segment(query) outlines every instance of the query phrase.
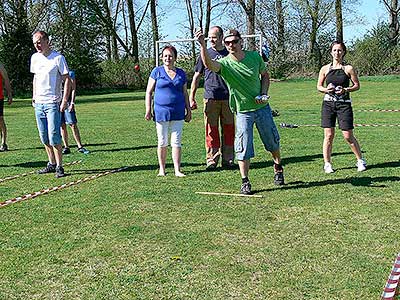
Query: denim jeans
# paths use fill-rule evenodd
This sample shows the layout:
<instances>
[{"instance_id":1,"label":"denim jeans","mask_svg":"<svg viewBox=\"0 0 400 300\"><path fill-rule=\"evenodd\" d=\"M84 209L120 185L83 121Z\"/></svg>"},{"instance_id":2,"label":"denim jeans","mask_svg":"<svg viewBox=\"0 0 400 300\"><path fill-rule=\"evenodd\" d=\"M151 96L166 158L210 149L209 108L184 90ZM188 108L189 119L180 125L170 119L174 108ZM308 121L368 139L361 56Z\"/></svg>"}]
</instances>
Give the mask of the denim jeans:
<instances>
[{"instance_id":1,"label":"denim jeans","mask_svg":"<svg viewBox=\"0 0 400 300\"><path fill-rule=\"evenodd\" d=\"M61 133L60 131L61 121L60 104L58 103L43 104L39 103L35 103L35 115L38 129L40 138L42 143L48 145L52 145L52 146L61 144Z\"/></svg>"},{"instance_id":2,"label":"denim jeans","mask_svg":"<svg viewBox=\"0 0 400 300\"><path fill-rule=\"evenodd\" d=\"M269 105L255 111L240 113L238 111L236 118L236 125L235 148L236 156L237 160L247 160L254 157L253 129L253 125L256 124L257 131L258 131L263 144L266 150L272 152L278 150L280 147L280 137L273 119L271 110Z\"/></svg>"},{"instance_id":3,"label":"denim jeans","mask_svg":"<svg viewBox=\"0 0 400 300\"><path fill-rule=\"evenodd\" d=\"M69 125L76 124L77 124L77 119L75 109L72 111L69 110L70 102L68 102L66 110L65 109L64 113L61 113L61 124L65 123Z\"/></svg>"}]
</instances>

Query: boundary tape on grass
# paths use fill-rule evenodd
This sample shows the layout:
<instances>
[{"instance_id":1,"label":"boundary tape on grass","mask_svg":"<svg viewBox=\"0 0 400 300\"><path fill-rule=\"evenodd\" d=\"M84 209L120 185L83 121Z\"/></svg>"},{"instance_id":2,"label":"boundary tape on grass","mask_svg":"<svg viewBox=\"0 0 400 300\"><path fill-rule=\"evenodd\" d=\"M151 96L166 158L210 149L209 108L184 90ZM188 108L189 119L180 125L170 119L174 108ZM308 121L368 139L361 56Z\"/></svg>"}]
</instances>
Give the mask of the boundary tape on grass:
<instances>
[{"instance_id":1,"label":"boundary tape on grass","mask_svg":"<svg viewBox=\"0 0 400 300\"><path fill-rule=\"evenodd\" d=\"M231 196L248 197L263 198L263 196L261 195L249 195L241 194L227 193L209 192L195 192L196 194L207 195L225 196Z\"/></svg>"},{"instance_id":2,"label":"boundary tape on grass","mask_svg":"<svg viewBox=\"0 0 400 300\"><path fill-rule=\"evenodd\" d=\"M128 168L129 167L124 167L120 168L104 172L95 174L76 181L74 181L57 186L50 188L45 189L18 197L13 198L2 202L0 202L0 208L19 202L35 198L39 196L43 195L69 187L85 182L96 179L100 177L118 172L122 171Z\"/></svg>"},{"instance_id":3,"label":"boundary tape on grass","mask_svg":"<svg viewBox=\"0 0 400 300\"><path fill-rule=\"evenodd\" d=\"M400 124L354 124L355 127L400 127ZM281 126L281 128L288 128L307 127L320 127L320 125L318 124L306 124L302 125L292 124L286 124L286 126ZM295 126L290 126L290 125L294 125Z\"/></svg>"},{"instance_id":4,"label":"boundary tape on grass","mask_svg":"<svg viewBox=\"0 0 400 300\"><path fill-rule=\"evenodd\" d=\"M400 109L363 109L361 110L355 110L358 112L400 112Z\"/></svg>"},{"instance_id":5,"label":"boundary tape on grass","mask_svg":"<svg viewBox=\"0 0 400 300\"><path fill-rule=\"evenodd\" d=\"M400 127L400 124L354 124L355 127Z\"/></svg>"},{"instance_id":6,"label":"boundary tape on grass","mask_svg":"<svg viewBox=\"0 0 400 300\"><path fill-rule=\"evenodd\" d=\"M11 180L18 178L23 177L34 174L38 173L37 172L37 170L36 170L25 173L19 174L11 176L10 176L0 179L0 183L3 182ZM70 163L65 163L64 166L67 166L77 164L82 162L82 160L77 160L79 161L68 162Z\"/></svg>"},{"instance_id":7,"label":"boundary tape on grass","mask_svg":"<svg viewBox=\"0 0 400 300\"><path fill-rule=\"evenodd\" d=\"M390 274L387 280L381 299L384 300L394 300L397 298L395 297L399 295L399 288L400 268L400 253L399 253L395 261Z\"/></svg>"}]
</instances>

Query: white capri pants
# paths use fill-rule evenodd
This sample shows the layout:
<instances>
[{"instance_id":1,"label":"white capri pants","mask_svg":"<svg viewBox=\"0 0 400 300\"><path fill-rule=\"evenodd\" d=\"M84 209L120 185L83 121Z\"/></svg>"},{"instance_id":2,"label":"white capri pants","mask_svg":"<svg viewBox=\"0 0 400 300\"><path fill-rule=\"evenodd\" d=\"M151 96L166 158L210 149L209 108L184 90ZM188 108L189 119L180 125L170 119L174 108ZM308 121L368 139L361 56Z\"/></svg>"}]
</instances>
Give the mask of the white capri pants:
<instances>
[{"instance_id":1,"label":"white capri pants","mask_svg":"<svg viewBox=\"0 0 400 300\"><path fill-rule=\"evenodd\" d=\"M171 142L170 140L171 147L181 147L181 143L183 124L184 126L184 120L178 120L176 121L172 121L156 122L156 126L158 141L158 147L167 147L168 145L168 134L170 131L171 135Z\"/></svg>"}]
</instances>

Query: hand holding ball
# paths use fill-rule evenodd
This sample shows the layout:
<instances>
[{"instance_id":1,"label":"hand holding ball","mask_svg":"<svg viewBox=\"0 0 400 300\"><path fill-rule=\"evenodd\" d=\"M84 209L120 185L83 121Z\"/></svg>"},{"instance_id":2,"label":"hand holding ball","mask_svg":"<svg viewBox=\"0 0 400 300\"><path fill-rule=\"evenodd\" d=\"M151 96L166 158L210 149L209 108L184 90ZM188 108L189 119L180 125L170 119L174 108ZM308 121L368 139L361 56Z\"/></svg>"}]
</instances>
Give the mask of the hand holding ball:
<instances>
[{"instance_id":1,"label":"hand holding ball","mask_svg":"<svg viewBox=\"0 0 400 300\"><path fill-rule=\"evenodd\" d=\"M330 83L327 85L327 92L330 93L334 92L336 89L334 84Z\"/></svg>"},{"instance_id":2,"label":"hand holding ball","mask_svg":"<svg viewBox=\"0 0 400 300\"><path fill-rule=\"evenodd\" d=\"M342 86L336 86L335 89L335 93L339 95L343 94L344 91Z\"/></svg>"}]
</instances>

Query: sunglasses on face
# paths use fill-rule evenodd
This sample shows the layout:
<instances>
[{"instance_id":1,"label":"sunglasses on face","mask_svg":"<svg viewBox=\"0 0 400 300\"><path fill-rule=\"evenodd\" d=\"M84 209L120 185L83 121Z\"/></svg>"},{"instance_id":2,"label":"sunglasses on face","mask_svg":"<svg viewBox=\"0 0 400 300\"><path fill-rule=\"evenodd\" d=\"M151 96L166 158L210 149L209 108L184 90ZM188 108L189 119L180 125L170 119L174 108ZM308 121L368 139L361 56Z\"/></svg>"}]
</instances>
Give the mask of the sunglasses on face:
<instances>
[{"instance_id":1,"label":"sunglasses on face","mask_svg":"<svg viewBox=\"0 0 400 300\"><path fill-rule=\"evenodd\" d=\"M236 39L234 40L229 41L225 41L223 42L227 45L233 44L237 44L240 40L241 39Z\"/></svg>"}]
</instances>

